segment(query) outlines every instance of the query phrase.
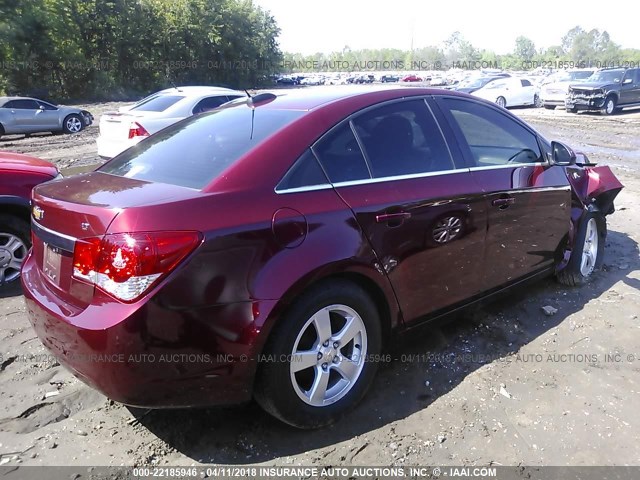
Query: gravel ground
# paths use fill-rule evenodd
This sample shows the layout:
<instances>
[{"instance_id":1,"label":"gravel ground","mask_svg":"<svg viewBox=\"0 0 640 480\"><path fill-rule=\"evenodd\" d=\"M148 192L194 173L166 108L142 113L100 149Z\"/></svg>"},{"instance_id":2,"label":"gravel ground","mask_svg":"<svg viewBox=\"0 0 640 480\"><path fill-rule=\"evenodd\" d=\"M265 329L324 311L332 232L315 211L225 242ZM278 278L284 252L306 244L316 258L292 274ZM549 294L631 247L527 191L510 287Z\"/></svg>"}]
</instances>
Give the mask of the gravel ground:
<instances>
[{"instance_id":1,"label":"gravel ground","mask_svg":"<svg viewBox=\"0 0 640 480\"><path fill-rule=\"evenodd\" d=\"M640 419L636 413L640 400L640 343L635 336L640 333L640 229L635 212L640 201L640 113L625 113L613 117L519 108L516 112L549 138L561 140L589 154L591 159L612 167L626 187L616 200L617 212L610 217L604 268L583 288L566 288L549 279L445 326L428 328L401 340L391 353L395 359L382 368L368 397L353 413L335 426L316 432L295 431L268 417L254 403L243 407L172 411L142 411L115 404L79 382L46 354L28 323L21 295L8 293L0 302L0 465L166 465L219 464L322 465L585 465L640 464ZM97 124L74 136L3 137L0 149L32 154L55 162L67 175L99 164L95 144L99 115L120 105L112 103L83 106L95 114ZM559 311L548 317L541 309L550 305Z\"/></svg>"}]
</instances>

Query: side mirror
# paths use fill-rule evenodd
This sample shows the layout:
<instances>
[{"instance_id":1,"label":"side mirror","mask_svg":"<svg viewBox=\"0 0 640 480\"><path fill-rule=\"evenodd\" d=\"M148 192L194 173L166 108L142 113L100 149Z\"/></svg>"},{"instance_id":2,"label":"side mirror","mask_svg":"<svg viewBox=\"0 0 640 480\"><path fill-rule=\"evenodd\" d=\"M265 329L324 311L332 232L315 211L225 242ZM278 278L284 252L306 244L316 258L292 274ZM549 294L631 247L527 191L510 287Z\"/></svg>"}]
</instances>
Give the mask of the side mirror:
<instances>
[{"instance_id":1,"label":"side mirror","mask_svg":"<svg viewBox=\"0 0 640 480\"><path fill-rule=\"evenodd\" d=\"M576 154L571 148L564 144L559 142L554 141L551 143L552 151L552 160L554 164L559 165L572 165L576 163Z\"/></svg>"},{"instance_id":2,"label":"side mirror","mask_svg":"<svg viewBox=\"0 0 640 480\"><path fill-rule=\"evenodd\" d=\"M45 107L41 105L39 106L39 110L45 110Z\"/></svg>"},{"instance_id":3,"label":"side mirror","mask_svg":"<svg viewBox=\"0 0 640 480\"><path fill-rule=\"evenodd\" d=\"M631 84L633 80L632 78L625 78L622 83L625 84Z\"/></svg>"}]
</instances>

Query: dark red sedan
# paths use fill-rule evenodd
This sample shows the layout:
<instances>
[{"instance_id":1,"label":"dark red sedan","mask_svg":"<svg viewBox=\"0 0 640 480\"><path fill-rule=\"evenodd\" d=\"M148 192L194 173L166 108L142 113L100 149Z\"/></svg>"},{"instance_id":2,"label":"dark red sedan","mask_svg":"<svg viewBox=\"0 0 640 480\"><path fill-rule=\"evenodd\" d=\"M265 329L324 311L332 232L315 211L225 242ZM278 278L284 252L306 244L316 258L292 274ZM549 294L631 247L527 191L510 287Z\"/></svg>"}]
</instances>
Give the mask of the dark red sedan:
<instances>
[{"instance_id":1,"label":"dark red sedan","mask_svg":"<svg viewBox=\"0 0 640 480\"><path fill-rule=\"evenodd\" d=\"M326 87L273 95L265 93L174 124L129 149L94 172L43 185L34 189L33 250L24 266L22 276L31 323L45 345L80 378L118 402L143 407L195 406L242 402L254 397L267 411L293 426L312 428L333 422L363 397L374 376L379 355L391 333L437 318L530 279L555 273L564 283L577 284L589 278L602 261L606 216L622 186L607 167L595 167L560 143L548 142L511 113L492 104L455 92L414 88Z\"/></svg>"},{"instance_id":2,"label":"dark red sedan","mask_svg":"<svg viewBox=\"0 0 640 480\"><path fill-rule=\"evenodd\" d=\"M54 178L59 174L55 166L47 161L26 155L8 152L0 152L0 289L12 288L19 285L20 270L31 244L30 237L30 222L31 210L30 205L31 191L34 186Z\"/></svg>"}]
</instances>

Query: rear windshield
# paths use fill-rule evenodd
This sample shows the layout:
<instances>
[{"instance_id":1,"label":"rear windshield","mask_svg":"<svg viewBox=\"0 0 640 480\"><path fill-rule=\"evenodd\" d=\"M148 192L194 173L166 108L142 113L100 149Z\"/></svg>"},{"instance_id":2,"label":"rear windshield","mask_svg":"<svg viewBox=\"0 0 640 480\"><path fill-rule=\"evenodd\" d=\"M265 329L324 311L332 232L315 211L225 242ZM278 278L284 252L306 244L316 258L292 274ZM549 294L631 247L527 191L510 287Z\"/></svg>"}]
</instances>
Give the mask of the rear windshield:
<instances>
[{"instance_id":1,"label":"rear windshield","mask_svg":"<svg viewBox=\"0 0 640 480\"><path fill-rule=\"evenodd\" d=\"M162 112L164 111L185 97L176 95L159 95L159 96L152 98L148 100L144 100L140 103L132 108L132 110L141 111Z\"/></svg>"},{"instance_id":2,"label":"rear windshield","mask_svg":"<svg viewBox=\"0 0 640 480\"><path fill-rule=\"evenodd\" d=\"M135 179L201 189L255 146L303 114L303 112L285 110L251 109L243 103L185 119L162 130L122 153L100 168L102 172Z\"/></svg>"}]
</instances>

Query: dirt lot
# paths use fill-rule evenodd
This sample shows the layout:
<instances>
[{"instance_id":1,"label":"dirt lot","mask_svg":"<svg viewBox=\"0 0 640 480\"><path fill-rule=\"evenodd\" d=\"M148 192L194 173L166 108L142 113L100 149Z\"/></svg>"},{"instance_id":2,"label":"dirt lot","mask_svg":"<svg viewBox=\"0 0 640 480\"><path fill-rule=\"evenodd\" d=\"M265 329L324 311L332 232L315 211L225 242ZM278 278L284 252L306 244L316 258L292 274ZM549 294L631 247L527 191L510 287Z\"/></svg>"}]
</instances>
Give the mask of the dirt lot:
<instances>
[{"instance_id":1,"label":"dirt lot","mask_svg":"<svg viewBox=\"0 0 640 480\"><path fill-rule=\"evenodd\" d=\"M392 353L396 359L383 367L367 399L341 423L317 432L298 432L271 419L255 405L234 408L182 411L139 411L116 405L76 380L54 361L36 361L30 356L46 353L27 322L21 295L0 299L0 465L190 465L195 463L305 465L459 465L464 464L525 465L587 465L640 464L640 340L640 273L638 207L640 203L640 113L625 113L609 118L588 114L573 115L560 111L521 109L515 111L549 138L562 140L588 153L593 160L612 166L626 187L617 199L617 212L610 217L604 269L585 288L564 288L550 279L445 327L428 329L403 341ZM97 124L76 136L3 137L0 149L28 153L56 162L68 174L98 163L95 151ZM96 116L118 104L87 105ZM549 305L559 310L554 316L546 316L540 308Z\"/></svg>"}]
</instances>

